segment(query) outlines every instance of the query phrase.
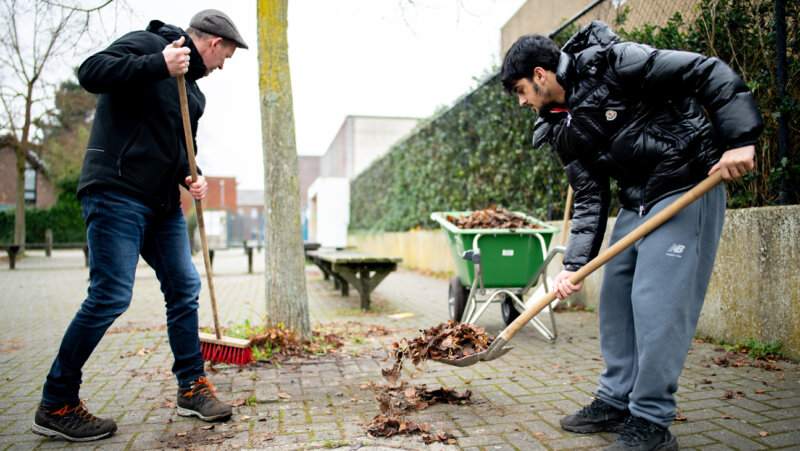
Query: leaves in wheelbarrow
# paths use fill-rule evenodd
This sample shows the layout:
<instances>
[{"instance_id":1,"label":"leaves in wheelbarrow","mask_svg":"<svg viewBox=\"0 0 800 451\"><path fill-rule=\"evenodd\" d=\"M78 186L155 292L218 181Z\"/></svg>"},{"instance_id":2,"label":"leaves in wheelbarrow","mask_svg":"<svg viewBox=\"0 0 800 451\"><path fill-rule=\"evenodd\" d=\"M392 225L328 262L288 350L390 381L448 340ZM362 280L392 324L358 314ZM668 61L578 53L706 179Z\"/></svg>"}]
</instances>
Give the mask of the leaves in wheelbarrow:
<instances>
[{"instance_id":1,"label":"leaves in wheelbarrow","mask_svg":"<svg viewBox=\"0 0 800 451\"><path fill-rule=\"evenodd\" d=\"M462 229L525 229L542 228L542 226L537 224L532 223L521 217L510 212L502 207L498 207L493 205L489 209L473 211L469 216L465 217L461 215L457 218L451 215L446 217L447 220Z\"/></svg>"},{"instance_id":2,"label":"leaves in wheelbarrow","mask_svg":"<svg viewBox=\"0 0 800 451\"><path fill-rule=\"evenodd\" d=\"M411 340L404 338L398 343L394 344L393 354L395 358L395 363L391 369L382 369L382 374L390 383L394 383L401 375L403 360L409 357L413 364L418 366L420 362L431 359L436 360L444 358L449 359L459 359L486 350L493 339L486 336L484 327L466 323L457 324L449 320L426 330L420 330L420 335Z\"/></svg>"}]
</instances>

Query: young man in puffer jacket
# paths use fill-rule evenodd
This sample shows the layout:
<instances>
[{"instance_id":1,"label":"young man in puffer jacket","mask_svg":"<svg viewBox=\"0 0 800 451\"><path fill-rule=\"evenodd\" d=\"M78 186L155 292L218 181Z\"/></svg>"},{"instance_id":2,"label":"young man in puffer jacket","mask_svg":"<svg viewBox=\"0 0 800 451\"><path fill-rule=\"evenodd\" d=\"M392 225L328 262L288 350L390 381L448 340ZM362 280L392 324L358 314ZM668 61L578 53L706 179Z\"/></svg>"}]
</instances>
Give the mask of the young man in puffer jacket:
<instances>
[{"instance_id":1,"label":"young man in puffer jacket","mask_svg":"<svg viewBox=\"0 0 800 451\"><path fill-rule=\"evenodd\" d=\"M218 10L205 10L194 15L186 31L156 20L150 22L146 30L128 33L82 63L78 75L81 86L99 95L97 109L85 155L78 190L87 229L89 249L90 283L87 296L67 329L43 388L42 400L35 414L33 433L76 441L88 441L110 437L118 427L113 419L102 419L92 415L79 398L82 368L113 321L127 309L131 301L136 268L140 255L155 271L165 297L168 338L175 362L172 369L178 381L177 411L180 416L196 416L207 422L231 417L231 407L216 398L214 386L206 380L198 333L198 302L200 279L191 259L185 221L180 207L179 184L186 186L196 200L203 199L207 191L207 183L201 175L194 184L190 178L176 76L183 75L185 80L193 139L205 105L205 98L195 82L216 69L221 69L237 48L248 48L228 16Z\"/></svg>"},{"instance_id":2,"label":"young man in puffer jacket","mask_svg":"<svg viewBox=\"0 0 800 451\"><path fill-rule=\"evenodd\" d=\"M563 162L568 180L575 192L573 224L562 270L554 284L560 300L581 289L582 284L573 285L567 278L598 254L606 227L610 196L609 179L617 180L621 207L611 238L612 244L712 173L721 171L724 179L734 179L754 168L755 144L764 124L747 85L722 61L691 52L661 50L631 42L622 42L603 22L592 22L574 35L560 51L550 38L529 34L516 40L505 56L500 76L505 90L518 96L520 104L539 114L534 128L534 146L551 144ZM609 431L621 433L608 449L671 450L679 447L668 428L676 415L675 390L696 327L713 266L724 219L726 199L724 186L719 185L606 264L599 299L600 344L606 368L600 377L596 399L579 412L560 419L564 430L582 433ZM566 108L567 116L551 113Z\"/></svg>"}]
</instances>

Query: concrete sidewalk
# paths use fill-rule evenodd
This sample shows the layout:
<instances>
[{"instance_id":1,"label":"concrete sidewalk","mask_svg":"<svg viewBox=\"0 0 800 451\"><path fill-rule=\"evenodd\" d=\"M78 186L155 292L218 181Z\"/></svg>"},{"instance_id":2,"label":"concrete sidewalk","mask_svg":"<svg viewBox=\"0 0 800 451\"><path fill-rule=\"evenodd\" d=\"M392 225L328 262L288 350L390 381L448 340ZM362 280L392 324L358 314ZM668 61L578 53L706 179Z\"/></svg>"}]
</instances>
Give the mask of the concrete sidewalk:
<instances>
[{"instance_id":1,"label":"concrete sidewalk","mask_svg":"<svg viewBox=\"0 0 800 451\"><path fill-rule=\"evenodd\" d=\"M246 448L307 449L328 448L355 449L597 449L611 442L616 434L579 435L561 431L557 420L589 402L603 365L598 347L596 313L566 312L557 314L559 339L551 346L530 326L514 338L516 349L500 359L462 369L430 362L420 373L408 362L402 381L472 391L475 403L468 405L437 405L407 415L408 420L430 423L436 432L442 429L457 436L457 446L424 445L419 437L369 438L365 427L380 411L372 391L361 387L372 382L385 385L379 370L390 366L384 347L447 319L447 280L399 270L385 279L373 294L374 313L359 313L357 292L343 299L313 266L307 269L309 303L313 323L341 323L354 320L393 328L392 336L366 338L352 352L289 361L279 365L261 363L243 368L217 368L208 375L224 401L240 403L230 421L203 430L207 423L177 416L174 407L176 384L170 370L172 361L165 329L163 300L153 271L143 264L139 268L131 308L111 327L85 368L81 396L94 414L117 420L119 431L107 440L80 444L45 438L29 432L44 380L66 327L85 296L89 276L80 251L55 251L51 259L34 250L11 271L0 261L0 293L0 449L96 448L101 449L227 449ZM733 361L721 367L724 350L713 344L694 343L677 392L679 413L687 418L670 427L683 449L755 449L800 448L800 370L795 363L778 362L779 371L768 371ZM264 315L263 252L254 255L255 274L247 274L247 259L241 249L218 252L215 258L215 286L222 324L232 326L246 320L261 325ZM498 306L492 306L480 321L492 335L504 328ZM204 279L201 302L201 325L212 325ZM388 315L406 312L405 318L393 319Z\"/></svg>"}]
</instances>

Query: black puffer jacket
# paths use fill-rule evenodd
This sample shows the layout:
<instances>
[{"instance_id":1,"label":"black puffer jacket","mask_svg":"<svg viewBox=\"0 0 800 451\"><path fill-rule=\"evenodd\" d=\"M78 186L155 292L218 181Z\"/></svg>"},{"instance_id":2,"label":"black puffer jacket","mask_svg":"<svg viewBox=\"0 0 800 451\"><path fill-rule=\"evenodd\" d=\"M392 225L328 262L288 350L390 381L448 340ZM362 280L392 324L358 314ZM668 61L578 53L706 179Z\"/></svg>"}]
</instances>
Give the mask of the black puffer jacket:
<instances>
[{"instance_id":1,"label":"black puffer jacket","mask_svg":"<svg viewBox=\"0 0 800 451\"><path fill-rule=\"evenodd\" d=\"M569 114L566 118L545 112L537 119L534 132L534 146L552 143L565 166L567 177L575 192L575 208L571 235L564 260L565 269L579 269L598 253L606 226L609 201L609 178L617 180L622 208L645 213L658 201L670 195L687 190L703 179L725 150L754 144L763 127L761 116L745 83L722 61L695 53L657 49L637 43L617 43L620 38L601 22L592 22L577 33L563 47L556 75L559 82L565 89Z\"/></svg>"},{"instance_id":2,"label":"black puffer jacket","mask_svg":"<svg viewBox=\"0 0 800 451\"><path fill-rule=\"evenodd\" d=\"M88 188L110 187L121 190L142 200L156 209L165 210L175 207L179 202L178 185L183 183L189 172L176 78L170 77L162 52L167 45L183 36L191 50L189 71L185 76L193 138L205 106L205 98L195 81L205 74L206 68L200 55L188 35L180 28L157 21L151 21L146 30L127 33L104 50L93 55L83 62L78 71L79 82L87 91L100 94L93 124L83 163L78 190L79 197Z\"/></svg>"}]
</instances>

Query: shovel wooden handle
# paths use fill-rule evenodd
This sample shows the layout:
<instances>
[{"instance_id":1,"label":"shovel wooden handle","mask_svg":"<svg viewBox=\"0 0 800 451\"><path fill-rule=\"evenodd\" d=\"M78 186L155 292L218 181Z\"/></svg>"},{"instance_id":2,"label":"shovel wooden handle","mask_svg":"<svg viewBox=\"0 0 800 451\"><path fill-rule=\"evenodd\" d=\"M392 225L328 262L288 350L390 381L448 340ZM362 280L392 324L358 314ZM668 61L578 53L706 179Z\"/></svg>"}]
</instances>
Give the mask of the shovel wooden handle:
<instances>
[{"instance_id":1,"label":"shovel wooden handle","mask_svg":"<svg viewBox=\"0 0 800 451\"><path fill-rule=\"evenodd\" d=\"M195 200L196 213L202 247L210 297L216 338L221 340L221 331L219 325L211 265L204 223L202 204L202 200ZM179 74L177 81L186 146L187 154L192 182L196 182L198 178L193 141L184 76Z\"/></svg>"},{"instance_id":2,"label":"shovel wooden handle","mask_svg":"<svg viewBox=\"0 0 800 451\"><path fill-rule=\"evenodd\" d=\"M717 171L684 194L601 253L572 275L569 279L571 283L576 284L580 282L597 269L602 266L625 249L658 227L687 206L702 196L723 181L721 171ZM555 290L546 294L528 308L514 321L503 330L499 336L508 342L526 323L557 298Z\"/></svg>"},{"instance_id":3,"label":"shovel wooden handle","mask_svg":"<svg viewBox=\"0 0 800 451\"><path fill-rule=\"evenodd\" d=\"M572 203L573 193L574 195L571 185L568 185L568 189L567 196L565 203L565 209L562 228L561 241L561 247L565 247L567 241L568 233L568 228L570 213L570 208ZM561 254L561 261L563 261L563 254Z\"/></svg>"}]
</instances>

